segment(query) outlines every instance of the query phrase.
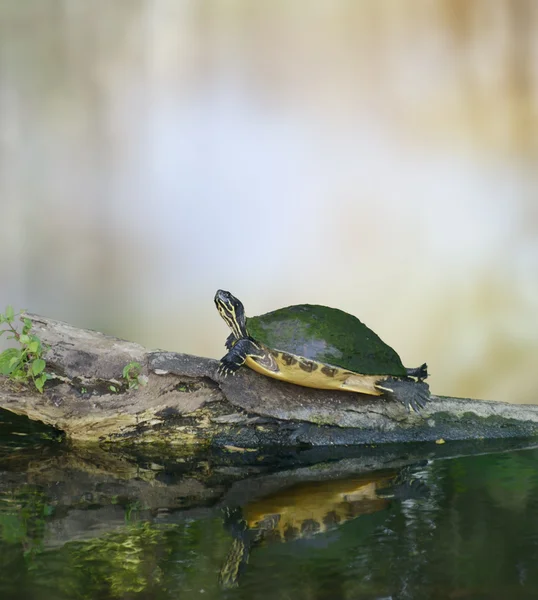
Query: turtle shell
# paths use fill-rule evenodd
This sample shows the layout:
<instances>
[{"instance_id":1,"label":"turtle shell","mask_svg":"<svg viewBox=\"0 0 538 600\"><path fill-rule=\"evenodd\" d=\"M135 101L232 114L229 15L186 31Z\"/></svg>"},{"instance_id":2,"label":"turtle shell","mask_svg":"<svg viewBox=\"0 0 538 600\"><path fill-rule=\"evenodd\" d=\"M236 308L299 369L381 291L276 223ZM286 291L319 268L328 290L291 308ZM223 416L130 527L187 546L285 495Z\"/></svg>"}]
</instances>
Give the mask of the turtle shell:
<instances>
[{"instance_id":1,"label":"turtle shell","mask_svg":"<svg viewBox=\"0 0 538 600\"><path fill-rule=\"evenodd\" d=\"M365 375L389 375L402 377L408 374L398 354L375 333L354 316L337 309L316 305L303 304L283 308L255 317L247 318L247 329L251 337L273 350L277 350Z\"/></svg>"}]
</instances>

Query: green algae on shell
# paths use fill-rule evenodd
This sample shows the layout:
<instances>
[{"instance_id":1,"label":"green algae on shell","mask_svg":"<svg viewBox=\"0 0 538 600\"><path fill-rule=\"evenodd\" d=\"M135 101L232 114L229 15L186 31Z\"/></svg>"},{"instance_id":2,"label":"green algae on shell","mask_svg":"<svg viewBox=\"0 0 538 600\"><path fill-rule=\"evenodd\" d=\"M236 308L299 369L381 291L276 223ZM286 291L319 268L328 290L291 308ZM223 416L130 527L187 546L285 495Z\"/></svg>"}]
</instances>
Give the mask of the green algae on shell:
<instances>
[{"instance_id":1,"label":"green algae on shell","mask_svg":"<svg viewBox=\"0 0 538 600\"><path fill-rule=\"evenodd\" d=\"M247 318L247 329L252 338L264 344L269 348L367 375L375 375L380 374L405 377L407 372L395 350L382 341L380 337L354 316L337 309L316 305L305 304L283 308L255 317Z\"/></svg>"}]
</instances>

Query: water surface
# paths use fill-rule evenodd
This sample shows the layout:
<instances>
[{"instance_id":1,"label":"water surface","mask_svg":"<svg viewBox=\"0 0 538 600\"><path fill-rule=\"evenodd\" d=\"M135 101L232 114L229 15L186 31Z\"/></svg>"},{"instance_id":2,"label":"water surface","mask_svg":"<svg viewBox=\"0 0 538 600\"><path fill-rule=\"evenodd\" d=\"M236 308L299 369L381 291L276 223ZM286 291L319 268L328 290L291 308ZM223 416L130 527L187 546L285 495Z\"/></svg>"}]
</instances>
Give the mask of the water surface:
<instances>
[{"instance_id":1,"label":"water surface","mask_svg":"<svg viewBox=\"0 0 538 600\"><path fill-rule=\"evenodd\" d=\"M429 445L376 448L237 452L234 448L197 455L182 453L163 459L163 449L116 453L93 447L70 448L43 432L14 419L0 428L0 597L6 600L55 599L282 598L304 599L373 598L538 598L538 449L491 452L486 442L469 446Z\"/></svg>"}]
</instances>

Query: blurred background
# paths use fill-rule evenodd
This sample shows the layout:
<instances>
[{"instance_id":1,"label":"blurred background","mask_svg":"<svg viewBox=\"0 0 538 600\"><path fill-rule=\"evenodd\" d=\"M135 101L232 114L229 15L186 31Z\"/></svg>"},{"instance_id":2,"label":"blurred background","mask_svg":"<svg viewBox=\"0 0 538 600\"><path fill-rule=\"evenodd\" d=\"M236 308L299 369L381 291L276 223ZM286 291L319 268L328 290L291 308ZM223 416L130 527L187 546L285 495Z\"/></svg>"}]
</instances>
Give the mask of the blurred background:
<instances>
[{"instance_id":1,"label":"blurred background","mask_svg":"<svg viewBox=\"0 0 538 600\"><path fill-rule=\"evenodd\" d=\"M217 287L237 294L251 316L294 303L318 303L338 307L358 316L399 352L407 366L429 363L433 393L531 403L538 399L538 3L528 0L293 0L0 0L0 309L7 304L164 349L221 357L228 331L212 303Z\"/></svg>"}]
</instances>

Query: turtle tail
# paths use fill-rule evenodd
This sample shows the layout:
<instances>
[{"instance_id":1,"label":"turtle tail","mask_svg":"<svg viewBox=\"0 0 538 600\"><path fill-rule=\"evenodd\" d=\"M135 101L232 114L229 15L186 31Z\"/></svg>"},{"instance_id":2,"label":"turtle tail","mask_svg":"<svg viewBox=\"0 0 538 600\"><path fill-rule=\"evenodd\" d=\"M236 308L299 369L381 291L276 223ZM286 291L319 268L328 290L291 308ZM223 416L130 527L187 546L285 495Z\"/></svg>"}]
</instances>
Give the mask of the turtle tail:
<instances>
[{"instance_id":1,"label":"turtle tail","mask_svg":"<svg viewBox=\"0 0 538 600\"><path fill-rule=\"evenodd\" d=\"M414 377L418 379L418 381L422 381L428 377L427 364L423 363L420 367L414 368L406 368L408 378L409 377Z\"/></svg>"},{"instance_id":2,"label":"turtle tail","mask_svg":"<svg viewBox=\"0 0 538 600\"><path fill-rule=\"evenodd\" d=\"M409 379L403 379L387 378L376 384L377 388L383 391L384 395L391 400L395 400L403 404L409 412L412 410L418 414L426 405L430 400L430 393L428 384L421 382L416 382Z\"/></svg>"}]
</instances>

